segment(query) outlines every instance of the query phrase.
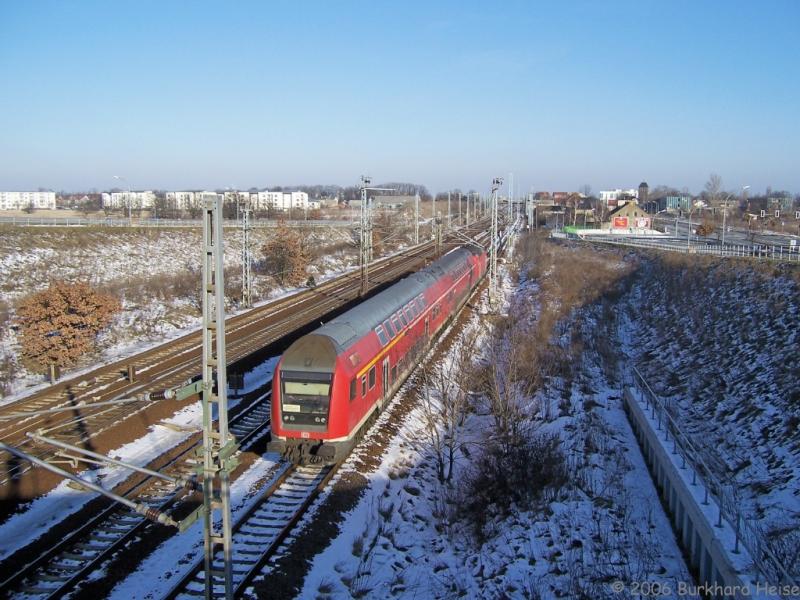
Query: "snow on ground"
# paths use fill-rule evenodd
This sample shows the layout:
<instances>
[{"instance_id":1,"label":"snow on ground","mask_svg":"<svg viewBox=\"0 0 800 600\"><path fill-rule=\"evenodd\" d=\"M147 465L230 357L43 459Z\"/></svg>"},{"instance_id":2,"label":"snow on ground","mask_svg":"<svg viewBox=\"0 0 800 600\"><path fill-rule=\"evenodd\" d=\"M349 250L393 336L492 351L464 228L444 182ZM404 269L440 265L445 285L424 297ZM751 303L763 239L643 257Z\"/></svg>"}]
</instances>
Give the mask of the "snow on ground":
<instances>
[{"instance_id":1,"label":"snow on ground","mask_svg":"<svg viewBox=\"0 0 800 600\"><path fill-rule=\"evenodd\" d=\"M63 481L52 491L32 501L0 525L0 560L46 533L51 526L77 511L90 501L98 496L95 492L77 490L69 486L67 481ZM138 440L124 445L109 453L112 457L137 466L144 466L165 452L181 443L201 426L201 412L199 403L190 405L163 421L175 427L168 427L160 424L152 426L150 432ZM78 476L109 489L122 482L132 471L120 467L108 466L100 469L83 471Z\"/></svg>"},{"instance_id":2,"label":"snow on ground","mask_svg":"<svg viewBox=\"0 0 800 600\"><path fill-rule=\"evenodd\" d=\"M5 228L0 240L0 404L11 402L46 385L44 376L27 371L18 359L19 340L11 324L14 317L13 304L30 293L44 289L53 280L86 281L121 298L124 310L116 316L110 328L99 336L99 354L86 357L83 363L63 375L70 376L88 371L99 362L109 362L189 333L201 326L197 297L201 273L201 231L192 229L95 229ZM311 229L308 240L311 247L325 249L308 270L318 283L354 266L355 256L349 247L350 233L340 228ZM241 232L226 229L225 260L228 290L240 282ZM294 291L276 286L272 279L255 269L253 276L256 304L276 299ZM251 234L255 258L259 262L260 248L273 230L257 227ZM233 297L227 311L234 313L241 310Z\"/></svg>"},{"instance_id":3,"label":"snow on ground","mask_svg":"<svg viewBox=\"0 0 800 600\"><path fill-rule=\"evenodd\" d=\"M20 511L0 525L0 560L39 537L53 525L81 508L91 500L97 497L97 493L73 489L64 481L53 490L21 507ZM186 440L192 433L200 430L202 426L201 404L197 402L182 409L160 423L150 427L150 432L135 441L123 445L109 453L110 457L138 466L145 466L157 457ZM229 389L229 408L236 407L241 396L263 386L272 379L275 365L280 357L276 356L268 358L243 374L244 387L236 390ZM130 470L111 466L100 469L83 471L78 476L111 490L130 474Z\"/></svg>"},{"instance_id":4,"label":"snow on ground","mask_svg":"<svg viewBox=\"0 0 800 600\"><path fill-rule=\"evenodd\" d=\"M748 263L708 261L689 269L679 262L672 265L653 261L646 264L621 309L626 316L619 331L624 351L632 358L657 394L675 406L678 418L712 470L714 478L729 490L746 516L759 524L789 569L800 575L800 439L797 434L800 419L800 356L797 351L800 333L800 284L790 271L765 271Z\"/></svg>"},{"instance_id":5,"label":"snow on ground","mask_svg":"<svg viewBox=\"0 0 800 600\"><path fill-rule=\"evenodd\" d=\"M555 377L536 397L541 406L550 406L553 416L540 422L540 432L557 433L567 454L571 481L532 510L517 510L508 515L497 514L489 519L485 541L476 540L459 509L453 487L439 482L430 445L425 442L424 419L419 407L410 414L376 470L368 475L369 487L357 506L342 519L339 536L314 561L299 597L323 598L576 597L628 597L628 591L617 595L609 586L614 580L662 583L691 580L622 409L618 384L608 380L596 354L588 350L571 385ZM493 423L487 414L471 414L465 423L462 449L480 440ZM455 485L479 452L478 447L469 458L459 449ZM584 315L583 327L592 329L591 315Z\"/></svg>"},{"instance_id":6,"label":"snow on ground","mask_svg":"<svg viewBox=\"0 0 800 600\"><path fill-rule=\"evenodd\" d=\"M203 552L203 522L201 518L183 533L171 537L152 552L133 573L117 584L109 596L110 599L127 600L131 598L144 599L163 598L181 577L187 573L195 561ZM257 502L261 491L270 485L279 476L283 469L279 467L278 456L274 454L268 454L254 462L248 470L231 483L230 492L232 518L236 519L238 514L244 512Z\"/></svg>"}]
</instances>

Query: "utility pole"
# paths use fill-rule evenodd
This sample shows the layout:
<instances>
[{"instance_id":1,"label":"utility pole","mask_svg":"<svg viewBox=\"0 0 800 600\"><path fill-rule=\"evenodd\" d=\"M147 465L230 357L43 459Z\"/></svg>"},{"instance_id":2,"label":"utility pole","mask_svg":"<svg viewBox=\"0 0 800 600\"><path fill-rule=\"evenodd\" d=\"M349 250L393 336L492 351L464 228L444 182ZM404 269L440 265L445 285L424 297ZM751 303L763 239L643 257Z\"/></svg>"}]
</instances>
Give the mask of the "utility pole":
<instances>
[{"instance_id":1,"label":"utility pole","mask_svg":"<svg viewBox=\"0 0 800 600\"><path fill-rule=\"evenodd\" d=\"M440 212L435 217L434 223L435 227L435 237L436 255L440 257L442 250L442 238L443 220Z\"/></svg>"},{"instance_id":2,"label":"utility pole","mask_svg":"<svg viewBox=\"0 0 800 600\"><path fill-rule=\"evenodd\" d=\"M366 212L367 196L367 187L371 182L371 178L362 175L361 180L361 200L360 223L360 242L359 246L360 250L359 258L359 262L361 273L361 295L365 294L368 288L368 265L367 242L367 216Z\"/></svg>"},{"instance_id":3,"label":"utility pole","mask_svg":"<svg viewBox=\"0 0 800 600\"><path fill-rule=\"evenodd\" d=\"M465 224L462 221L462 195L459 191L458 197L459 195L458 204L458 222L460 226Z\"/></svg>"},{"instance_id":4,"label":"utility pole","mask_svg":"<svg viewBox=\"0 0 800 600\"><path fill-rule=\"evenodd\" d=\"M508 199L508 221L510 225L513 219L513 173L509 174Z\"/></svg>"},{"instance_id":5,"label":"utility pole","mask_svg":"<svg viewBox=\"0 0 800 600\"><path fill-rule=\"evenodd\" d=\"M415 194L414 211L414 244L417 245L419 244L419 206L420 198L418 193Z\"/></svg>"},{"instance_id":6,"label":"utility pole","mask_svg":"<svg viewBox=\"0 0 800 600\"><path fill-rule=\"evenodd\" d=\"M373 258L373 199L369 199L367 203L367 263L372 262Z\"/></svg>"},{"instance_id":7,"label":"utility pole","mask_svg":"<svg viewBox=\"0 0 800 600\"><path fill-rule=\"evenodd\" d=\"M447 229L449 230L451 227L451 193L452 192L448 191L447 213Z\"/></svg>"},{"instance_id":8,"label":"utility pole","mask_svg":"<svg viewBox=\"0 0 800 600\"><path fill-rule=\"evenodd\" d=\"M359 263L361 274L361 287L360 294L365 295L368 289L368 265L372 258L372 226L371 205L368 209L367 202L367 190L380 191L395 191L395 188L378 188L368 187L371 182L371 178L367 176L361 176L361 196L359 258Z\"/></svg>"},{"instance_id":9,"label":"utility pole","mask_svg":"<svg viewBox=\"0 0 800 600\"><path fill-rule=\"evenodd\" d=\"M245 207L242 214L242 231L243 235L242 256L242 306L247 307L252 307L252 289L251 266L252 260L250 244L250 235L251 231L250 220L251 208Z\"/></svg>"},{"instance_id":10,"label":"utility pole","mask_svg":"<svg viewBox=\"0 0 800 600\"><path fill-rule=\"evenodd\" d=\"M503 182L502 178L493 178L492 185L492 197L493 201L492 206L491 237L490 288L489 294L490 304L494 303L496 298L498 285L497 278L497 255L499 243L498 242L498 191Z\"/></svg>"},{"instance_id":11,"label":"utility pole","mask_svg":"<svg viewBox=\"0 0 800 600\"><path fill-rule=\"evenodd\" d=\"M233 599L232 531L230 499L230 473L238 463L233 455L239 447L228 429L226 360L225 353L224 273L223 252L223 200L219 194L204 194L203 249L203 364L202 381L203 469L204 572L206 600L218 597L214 588L219 586L219 577L224 579L225 599ZM223 553L223 569L219 569L214 559L220 546ZM216 404L216 415L214 420L213 408ZM216 373L216 394L214 389Z\"/></svg>"}]
</instances>

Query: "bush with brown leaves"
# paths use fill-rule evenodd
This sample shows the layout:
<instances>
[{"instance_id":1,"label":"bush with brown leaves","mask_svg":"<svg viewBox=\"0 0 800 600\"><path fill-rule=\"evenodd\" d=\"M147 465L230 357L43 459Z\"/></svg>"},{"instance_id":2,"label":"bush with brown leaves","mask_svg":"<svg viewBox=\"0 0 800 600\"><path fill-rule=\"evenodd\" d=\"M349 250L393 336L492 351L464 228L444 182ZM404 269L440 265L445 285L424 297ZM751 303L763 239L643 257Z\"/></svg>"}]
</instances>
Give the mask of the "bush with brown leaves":
<instances>
[{"instance_id":1,"label":"bush with brown leaves","mask_svg":"<svg viewBox=\"0 0 800 600\"><path fill-rule=\"evenodd\" d=\"M121 303L116 297L100 293L85 283L55 282L47 289L27 297L19 305L17 311L17 325L20 331L21 353L27 365L34 371L44 372L51 363L62 368L74 365L81 356L94 351L97 334L109 324L114 314L121 310Z\"/></svg>"},{"instance_id":2,"label":"bush with brown leaves","mask_svg":"<svg viewBox=\"0 0 800 600\"><path fill-rule=\"evenodd\" d=\"M310 260L310 255L305 239L300 231L291 229L282 222L276 229L274 235L262 246L261 251L264 256L268 271L275 279L279 285L299 285L306 281L307 276L306 269Z\"/></svg>"}]
</instances>

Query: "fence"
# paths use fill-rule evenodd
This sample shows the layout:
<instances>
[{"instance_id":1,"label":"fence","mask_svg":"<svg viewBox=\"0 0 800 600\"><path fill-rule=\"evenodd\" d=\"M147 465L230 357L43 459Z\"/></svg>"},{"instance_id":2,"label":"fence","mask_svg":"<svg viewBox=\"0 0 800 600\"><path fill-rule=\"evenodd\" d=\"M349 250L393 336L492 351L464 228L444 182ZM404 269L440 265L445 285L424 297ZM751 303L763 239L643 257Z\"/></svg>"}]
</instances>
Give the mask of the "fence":
<instances>
[{"instance_id":1,"label":"fence","mask_svg":"<svg viewBox=\"0 0 800 600\"><path fill-rule=\"evenodd\" d=\"M17 217L6 217L0 216L0 225L30 226L71 227L140 227L157 228L202 228L202 220L180 219L141 219L109 218L103 219L68 217L37 217L33 216ZM282 223L290 227L345 227L352 225L351 221L333 220L289 220L285 221L271 220L258 220L252 219L250 223L251 227L258 228L258 227L273 228ZM236 220L224 220L223 227L241 227L241 222Z\"/></svg>"},{"instance_id":2,"label":"fence","mask_svg":"<svg viewBox=\"0 0 800 600\"><path fill-rule=\"evenodd\" d=\"M789 262L800 262L800 246L768 245L706 245L698 244L688 245L677 240L670 241L666 239L620 238L621 236L587 236L580 239L588 241L616 245L629 246L692 254L698 254L732 258L750 258Z\"/></svg>"},{"instance_id":3,"label":"fence","mask_svg":"<svg viewBox=\"0 0 800 600\"><path fill-rule=\"evenodd\" d=\"M735 497L732 487L722 485L714 476L703 457L701 452L681 429L675 419L676 410L672 403L665 402L655 394L637 368L632 365L633 377L625 384L632 384L639 393L639 397L644 399L653 419L657 421L658 429L664 428L667 443L672 440L674 453L678 453L684 464L688 463L692 468L693 486L699 477L705 496L704 504L711 497L719 508L718 526L725 520L736 534L735 547L737 551L740 541L754 561L754 565L765 581L772 584L777 581L790 586L798 585L791 574L787 571L765 542L765 535L757 523L745 517L739 509L739 503Z\"/></svg>"}]
</instances>

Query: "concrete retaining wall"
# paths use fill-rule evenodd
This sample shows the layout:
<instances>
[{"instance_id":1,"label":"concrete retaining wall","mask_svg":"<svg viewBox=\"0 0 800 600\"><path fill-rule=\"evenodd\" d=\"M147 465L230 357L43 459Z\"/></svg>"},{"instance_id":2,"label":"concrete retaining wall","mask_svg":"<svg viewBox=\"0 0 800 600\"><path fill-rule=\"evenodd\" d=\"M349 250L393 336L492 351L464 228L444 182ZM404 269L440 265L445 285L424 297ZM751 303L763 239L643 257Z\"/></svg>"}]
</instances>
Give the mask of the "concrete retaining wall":
<instances>
[{"instance_id":1,"label":"concrete retaining wall","mask_svg":"<svg viewBox=\"0 0 800 600\"><path fill-rule=\"evenodd\" d=\"M721 598L774 598L765 582L758 583L750 567L752 561L742 546L735 543L735 533L725 521L712 517L719 511L705 492L702 483L692 469L674 450L673 444L665 440L664 430L660 431L658 422L654 422L632 388L624 388L623 399L625 410L655 484L668 510L676 536L687 556L691 567L697 575L699 584L709 590L721 592L710 596Z\"/></svg>"}]
</instances>

